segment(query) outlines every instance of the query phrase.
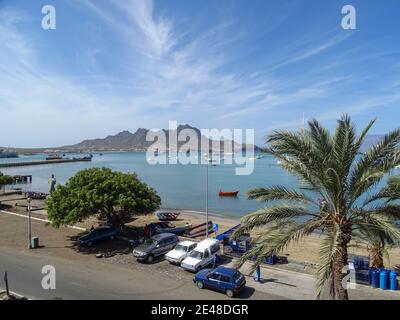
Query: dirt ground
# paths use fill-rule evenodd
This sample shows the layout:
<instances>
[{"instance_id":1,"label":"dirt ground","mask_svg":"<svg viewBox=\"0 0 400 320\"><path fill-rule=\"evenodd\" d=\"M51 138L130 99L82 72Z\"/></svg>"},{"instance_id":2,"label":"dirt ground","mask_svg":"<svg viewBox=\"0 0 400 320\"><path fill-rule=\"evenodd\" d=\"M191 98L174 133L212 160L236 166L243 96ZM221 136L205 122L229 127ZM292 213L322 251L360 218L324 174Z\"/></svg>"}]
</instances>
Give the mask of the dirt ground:
<instances>
[{"instance_id":1,"label":"dirt ground","mask_svg":"<svg viewBox=\"0 0 400 320\"><path fill-rule=\"evenodd\" d=\"M53 229L51 226L46 226L40 233L40 240L46 244L47 251L68 256L82 249L75 247L75 240L85 231L66 228L61 228L56 232L46 232L46 228ZM298 243L293 243L279 255L287 257L288 261L308 264L313 265L317 264L319 260L319 248L321 240L320 236L316 235L312 235L303 240ZM14 225L12 221L18 220L11 220L5 228L2 228L2 233L0 237L3 245L16 248L22 248L26 245L21 243L21 239L26 238L26 230L21 230L20 226ZM26 215L28 210L26 210L27 202L21 195L12 195L8 196L0 196L1 204L9 206L4 210ZM155 215L137 216L134 220L126 225L129 232L128 236L134 238L140 236L145 225L158 220ZM179 218L172 224L179 226L189 223L194 226L199 224L204 223L204 215L191 211L181 211ZM210 215L209 219L219 225L219 234L240 223L240 219L235 218ZM84 253L93 254L115 251L127 250L127 246L126 241L116 241L112 248L99 246L94 250L88 248L83 250ZM397 248L389 250L390 261L386 261L387 267L400 267L400 248ZM349 249L349 254L360 255L367 255L366 247L362 246L353 247L353 242ZM96 227L97 221L94 219L90 219L75 226L89 230L92 225ZM46 210L36 210L32 212L32 216L42 219L46 219ZM34 200L31 206L36 209L40 209L44 208L44 201Z\"/></svg>"}]
</instances>

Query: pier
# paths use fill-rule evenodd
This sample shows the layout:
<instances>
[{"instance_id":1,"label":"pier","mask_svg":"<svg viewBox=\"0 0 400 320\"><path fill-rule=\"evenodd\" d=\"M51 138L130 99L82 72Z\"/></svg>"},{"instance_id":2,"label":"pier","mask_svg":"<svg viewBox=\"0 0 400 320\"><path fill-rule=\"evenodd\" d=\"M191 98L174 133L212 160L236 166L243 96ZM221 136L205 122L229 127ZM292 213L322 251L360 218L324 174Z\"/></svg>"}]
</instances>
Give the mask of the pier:
<instances>
[{"instance_id":1,"label":"pier","mask_svg":"<svg viewBox=\"0 0 400 320\"><path fill-rule=\"evenodd\" d=\"M14 167L33 166L38 165L57 164L65 163L84 162L89 162L92 160L91 157L85 157L81 158L64 159L48 160L42 160L34 161L22 162L6 163L2 163L0 164L0 168L9 168Z\"/></svg>"},{"instance_id":2,"label":"pier","mask_svg":"<svg viewBox=\"0 0 400 320\"><path fill-rule=\"evenodd\" d=\"M32 175L15 175L17 176L13 176L14 180L14 183L18 184L19 183L32 183Z\"/></svg>"}]
</instances>

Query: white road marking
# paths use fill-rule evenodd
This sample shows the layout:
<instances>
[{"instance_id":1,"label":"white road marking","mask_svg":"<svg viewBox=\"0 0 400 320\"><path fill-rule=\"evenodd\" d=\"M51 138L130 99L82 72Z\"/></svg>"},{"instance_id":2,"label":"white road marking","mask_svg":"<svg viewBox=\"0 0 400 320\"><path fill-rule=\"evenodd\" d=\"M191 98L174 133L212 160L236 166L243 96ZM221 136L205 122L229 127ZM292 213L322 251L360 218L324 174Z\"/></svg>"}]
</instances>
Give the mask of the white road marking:
<instances>
[{"instance_id":1,"label":"white road marking","mask_svg":"<svg viewBox=\"0 0 400 320\"><path fill-rule=\"evenodd\" d=\"M6 214L21 217L28 219L28 216L26 215L10 212L8 211L0 210L0 212ZM83 228L75 226L67 226L67 228L69 228L82 231L88 231L84 228ZM34 217L31 217L32 220L40 221L41 222L50 223L50 221L48 220L38 218Z\"/></svg>"}]
</instances>

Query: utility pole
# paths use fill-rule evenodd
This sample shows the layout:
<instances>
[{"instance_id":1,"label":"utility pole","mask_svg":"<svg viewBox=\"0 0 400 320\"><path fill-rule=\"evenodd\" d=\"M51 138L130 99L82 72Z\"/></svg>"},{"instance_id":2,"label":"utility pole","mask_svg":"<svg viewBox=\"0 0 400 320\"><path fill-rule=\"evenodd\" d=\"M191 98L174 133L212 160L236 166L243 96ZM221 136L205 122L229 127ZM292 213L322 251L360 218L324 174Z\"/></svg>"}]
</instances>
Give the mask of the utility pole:
<instances>
[{"instance_id":1,"label":"utility pole","mask_svg":"<svg viewBox=\"0 0 400 320\"><path fill-rule=\"evenodd\" d=\"M209 167L209 161L207 158L206 169L206 237L207 239L209 234L208 221L208 185Z\"/></svg>"},{"instance_id":2,"label":"utility pole","mask_svg":"<svg viewBox=\"0 0 400 320\"><path fill-rule=\"evenodd\" d=\"M6 294L9 298L10 295L9 292L8 277L7 271L5 271L4 274L4 280L6 288Z\"/></svg>"},{"instance_id":3,"label":"utility pole","mask_svg":"<svg viewBox=\"0 0 400 320\"><path fill-rule=\"evenodd\" d=\"M27 199L28 205L28 248L31 249L32 249L31 238L32 238L31 233L31 198L29 198Z\"/></svg>"}]
</instances>

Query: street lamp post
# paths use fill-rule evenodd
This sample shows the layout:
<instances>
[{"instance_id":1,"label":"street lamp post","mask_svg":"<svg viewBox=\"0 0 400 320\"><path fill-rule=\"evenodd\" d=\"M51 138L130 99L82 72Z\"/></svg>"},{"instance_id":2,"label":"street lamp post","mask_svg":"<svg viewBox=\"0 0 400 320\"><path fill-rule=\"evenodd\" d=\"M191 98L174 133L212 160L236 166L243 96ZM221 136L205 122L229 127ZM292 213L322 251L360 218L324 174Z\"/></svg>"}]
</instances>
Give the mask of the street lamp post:
<instances>
[{"instance_id":1,"label":"street lamp post","mask_svg":"<svg viewBox=\"0 0 400 320\"><path fill-rule=\"evenodd\" d=\"M32 249L31 238L31 198L29 198L27 199L28 205L28 248L31 249Z\"/></svg>"},{"instance_id":2,"label":"street lamp post","mask_svg":"<svg viewBox=\"0 0 400 320\"><path fill-rule=\"evenodd\" d=\"M209 231L208 224L208 184L209 166L209 162L207 158L206 169L206 238L208 238Z\"/></svg>"}]
</instances>

